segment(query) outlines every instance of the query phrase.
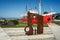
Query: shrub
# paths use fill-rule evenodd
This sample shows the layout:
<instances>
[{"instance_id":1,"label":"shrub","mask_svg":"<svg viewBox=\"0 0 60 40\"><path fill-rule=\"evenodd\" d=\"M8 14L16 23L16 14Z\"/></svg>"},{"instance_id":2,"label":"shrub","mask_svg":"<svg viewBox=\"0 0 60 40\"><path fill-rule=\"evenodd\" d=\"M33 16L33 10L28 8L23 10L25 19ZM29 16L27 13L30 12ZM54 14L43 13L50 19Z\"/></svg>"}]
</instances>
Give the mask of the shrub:
<instances>
[{"instance_id":1,"label":"shrub","mask_svg":"<svg viewBox=\"0 0 60 40\"><path fill-rule=\"evenodd\" d=\"M18 20L9 20L12 22L16 25L19 24Z\"/></svg>"}]
</instances>

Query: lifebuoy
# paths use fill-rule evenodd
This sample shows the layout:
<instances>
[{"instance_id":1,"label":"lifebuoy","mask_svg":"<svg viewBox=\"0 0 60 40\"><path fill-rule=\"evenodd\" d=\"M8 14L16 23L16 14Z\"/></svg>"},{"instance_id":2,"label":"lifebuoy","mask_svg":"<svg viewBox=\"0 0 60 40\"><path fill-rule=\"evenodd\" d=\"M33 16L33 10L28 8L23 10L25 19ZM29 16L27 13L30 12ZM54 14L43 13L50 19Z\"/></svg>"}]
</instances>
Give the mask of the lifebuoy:
<instances>
[{"instance_id":1,"label":"lifebuoy","mask_svg":"<svg viewBox=\"0 0 60 40\"><path fill-rule=\"evenodd\" d=\"M24 30L26 33L29 31L29 27L27 25ZM28 29L27 30L27 28L28 28Z\"/></svg>"}]
</instances>

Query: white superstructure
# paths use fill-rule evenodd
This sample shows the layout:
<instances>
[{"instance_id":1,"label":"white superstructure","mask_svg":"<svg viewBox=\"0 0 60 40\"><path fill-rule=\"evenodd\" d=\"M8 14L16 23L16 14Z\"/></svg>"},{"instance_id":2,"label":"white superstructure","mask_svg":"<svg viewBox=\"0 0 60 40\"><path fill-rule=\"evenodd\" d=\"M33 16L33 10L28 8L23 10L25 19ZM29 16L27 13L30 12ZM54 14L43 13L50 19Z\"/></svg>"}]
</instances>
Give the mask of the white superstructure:
<instances>
[{"instance_id":1,"label":"white superstructure","mask_svg":"<svg viewBox=\"0 0 60 40\"><path fill-rule=\"evenodd\" d=\"M29 10L30 13L37 13L37 14L39 13L35 10Z\"/></svg>"}]
</instances>

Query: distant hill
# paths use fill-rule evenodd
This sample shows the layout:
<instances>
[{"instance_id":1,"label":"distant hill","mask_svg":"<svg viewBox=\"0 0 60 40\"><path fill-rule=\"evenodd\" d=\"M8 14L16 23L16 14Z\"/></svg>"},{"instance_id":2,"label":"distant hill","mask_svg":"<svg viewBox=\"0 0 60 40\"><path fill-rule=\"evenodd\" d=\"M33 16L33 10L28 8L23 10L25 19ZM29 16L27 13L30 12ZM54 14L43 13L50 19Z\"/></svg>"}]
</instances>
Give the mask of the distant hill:
<instances>
[{"instance_id":1,"label":"distant hill","mask_svg":"<svg viewBox=\"0 0 60 40\"><path fill-rule=\"evenodd\" d=\"M22 19L20 18L6 18L0 17L0 21L2 18L2 20L6 19L7 20L13 20Z\"/></svg>"}]
</instances>

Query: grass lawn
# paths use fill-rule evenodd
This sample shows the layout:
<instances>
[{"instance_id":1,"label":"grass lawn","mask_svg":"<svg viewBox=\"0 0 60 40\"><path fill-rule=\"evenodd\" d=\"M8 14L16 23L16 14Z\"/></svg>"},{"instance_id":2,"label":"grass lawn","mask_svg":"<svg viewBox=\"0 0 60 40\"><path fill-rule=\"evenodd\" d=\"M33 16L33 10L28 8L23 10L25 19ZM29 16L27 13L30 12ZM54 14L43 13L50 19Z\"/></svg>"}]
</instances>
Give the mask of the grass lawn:
<instances>
[{"instance_id":1,"label":"grass lawn","mask_svg":"<svg viewBox=\"0 0 60 40\"><path fill-rule=\"evenodd\" d=\"M25 23L21 23L21 24L14 26L2 26L2 28L22 28L27 26L27 24ZM37 25L32 25L32 27L37 27ZM44 27L48 27L48 25L44 25Z\"/></svg>"}]
</instances>

